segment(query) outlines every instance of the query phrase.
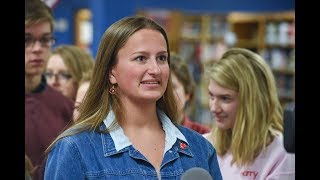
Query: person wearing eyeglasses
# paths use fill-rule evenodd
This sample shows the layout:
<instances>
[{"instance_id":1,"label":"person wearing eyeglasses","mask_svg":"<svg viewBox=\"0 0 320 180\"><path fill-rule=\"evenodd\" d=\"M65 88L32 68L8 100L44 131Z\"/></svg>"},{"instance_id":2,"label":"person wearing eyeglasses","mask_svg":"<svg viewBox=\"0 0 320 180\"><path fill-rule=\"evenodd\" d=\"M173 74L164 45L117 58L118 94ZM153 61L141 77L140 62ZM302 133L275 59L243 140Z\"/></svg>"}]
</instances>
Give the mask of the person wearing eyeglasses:
<instances>
[{"instance_id":1,"label":"person wearing eyeglasses","mask_svg":"<svg viewBox=\"0 0 320 180\"><path fill-rule=\"evenodd\" d=\"M79 86L79 82L82 78L84 74L92 70L94 65L94 61L92 56L88 52L81 48L74 45L61 45L53 50L51 55L50 55L46 69L45 74L44 74L49 85L59 91L64 95L74 101L75 101L77 90Z\"/></svg>"},{"instance_id":2,"label":"person wearing eyeglasses","mask_svg":"<svg viewBox=\"0 0 320 180\"><path fill-rule=\"evenodd\" d=\"M59 92L47 85L46 79L43 75L49 55L50 55L52 45L55 43L55 39L53 35L54 23L51 10L43 1L37 0L26 0L25 3L25 153L30 159L34 167L32 174L34 180L42 179L43 173L42 167L45 161L45 157L44 152L49 145L58 135L63 129L73 122L72 117L74 105L72 101L64 96Z\"/></svg>"}]
</instances>

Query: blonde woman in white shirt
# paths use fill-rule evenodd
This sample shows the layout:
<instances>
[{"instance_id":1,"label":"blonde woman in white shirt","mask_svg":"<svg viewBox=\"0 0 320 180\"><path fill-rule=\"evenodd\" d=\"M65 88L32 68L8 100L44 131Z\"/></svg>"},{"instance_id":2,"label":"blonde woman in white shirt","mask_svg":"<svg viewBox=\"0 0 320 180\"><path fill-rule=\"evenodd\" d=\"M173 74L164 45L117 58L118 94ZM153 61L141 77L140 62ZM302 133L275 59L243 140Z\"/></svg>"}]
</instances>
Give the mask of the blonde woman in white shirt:
<instances>
[{"instance_id":1,"label":"blonde woman in white shirt","mask_svg":"<svg viewBox=\"0 0 320 180\"><path fill-rule=\"evenodd\" d=\"M206 75L209 79L208 92L209 90L209 106L215 120L215 124L211 133L204 135L208 140L215 145L218 156L218 160L222 175L224 180L245 179L264 180L268 179L273 180L295 179L295 155L287 153L283 145L283 111L277 93L276 83L271 69L261 56L249 50L240 48L232 48L224 53L221 59L206 69Z\"/></svg>"}]
</instances>

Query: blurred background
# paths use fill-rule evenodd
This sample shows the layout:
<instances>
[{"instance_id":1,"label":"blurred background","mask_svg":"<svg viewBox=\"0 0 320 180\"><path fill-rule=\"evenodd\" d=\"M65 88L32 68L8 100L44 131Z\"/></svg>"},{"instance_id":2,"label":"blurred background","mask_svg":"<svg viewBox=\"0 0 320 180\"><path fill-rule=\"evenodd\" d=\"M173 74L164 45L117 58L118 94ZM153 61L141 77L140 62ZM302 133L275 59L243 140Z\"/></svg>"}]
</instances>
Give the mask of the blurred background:
<instances>
[{"instance_id":1,"label":"blurred background","mask_svg":"<svg viewBox=\"0 0 320 180\"><path fill-rule=\"evenodd\" d=\"M43 0L52 8L55 19L55 27L54 34L57 40L55 46L66 44L74 44L89 52L95 57L102 34L114 22L126 16L139 15L150 17L162 25L168 34L171 51L177 52L188 64L196 83L196 92L195 111L189 112L191 118L200 123L210 127L214 121L208 110L208 98L207 87L208 83L203 77L203 67L208 63L217 60L226 49L232 47L242 47L250 49L262 55L272 68L276 78L280 101L284 105L294 100L295 51L295 4L293 0L222 0L186 0L182 1L168 0L96 0Z\"/></svg>"}]
</instances>

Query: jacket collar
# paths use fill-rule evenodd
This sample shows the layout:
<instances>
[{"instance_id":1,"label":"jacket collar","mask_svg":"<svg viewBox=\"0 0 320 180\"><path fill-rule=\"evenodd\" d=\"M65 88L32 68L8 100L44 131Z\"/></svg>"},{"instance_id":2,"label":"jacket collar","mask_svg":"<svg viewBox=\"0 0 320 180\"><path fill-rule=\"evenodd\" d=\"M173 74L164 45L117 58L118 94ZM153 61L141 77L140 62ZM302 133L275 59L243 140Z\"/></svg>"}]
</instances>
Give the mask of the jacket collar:
<instances>
[{"instance_id":1,"label":"jacket collar","mask_svg":"<svg viewBox=\"0 0 320 180\"><path fill-rule=\"evenodd\" d=\"M179 143L178 149L177 150L187 154L192 154L187 152L189 145L188 147L188 142L185 137L176 126L172 123L170 119L164 112L159 109L157 109L157 113L160 120L162 124L163 130L164 130L166 135L165 138L165 151L163 152L166 152L171 148L177 143ZM104 155L108 156L114 154L121 153L121 152L129 150L129 148L132 144L128 138L124 133L122 128L119 126L120 127L114 130L113 130L108 134L101 134L103 143ZM113 111L110 111L106 118L103 121L105 126L108 127L115 121L115 116Z\"/></svg>"}]
</instances>

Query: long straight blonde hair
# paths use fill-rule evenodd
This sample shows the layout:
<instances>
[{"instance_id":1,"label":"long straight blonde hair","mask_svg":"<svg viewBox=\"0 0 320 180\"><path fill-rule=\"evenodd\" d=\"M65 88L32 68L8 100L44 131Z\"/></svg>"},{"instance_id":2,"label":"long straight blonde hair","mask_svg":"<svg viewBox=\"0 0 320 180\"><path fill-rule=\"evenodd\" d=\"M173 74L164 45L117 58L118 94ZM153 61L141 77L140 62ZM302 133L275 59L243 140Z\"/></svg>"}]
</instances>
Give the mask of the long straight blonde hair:
<instances>
[{"instance_id":1,"label":"long straight blonde hair","mask_svg":"<svg viewBox=\"0 0 320 180\"><path fill-rule=\"evenodd\" d=\"M235 123L232 130L223 130L215 127L208 139L214 144L218 154L221 156L225 155L229 150L233 157L232 163L239 165L247 165L253 162L256 157L270 144L277 135L283 131L283 111L278 96L275 80L271 69L261 56L249 50L241 48L232 48L223 54L222 58L217 62L206 68L206 77L214 81L223 87L231 89L239 93L239 100L240 104L237 111Z\"/></svg>"},{"instance_id":2,"label":"long straight blonde hair","mask_svg":"<svg viewBox=\"0 0 320 180\"><path fill-rule=\"evenodd\" d=\"M111 126L106 128L108 129L103 132L99 130L99 126L103 121L111 110L115 113L115 119L117 121L123 118L122 105L118 96L109 94L109 89L113 86L109 80L109 77L111 70L117 63L117 55L120 49L124 46L128 39L130 37L136 32L142 29L152 29L160 32L166 40L169 64L170 67L170 50L166 33L162 27L154 21L144 17L135 16L133 17L126 17L112 24L104 33L100 42L97 54L92 76L89 87L83 101L79 107L79 115L75 120L75 124L58 136L54 142L49 147L46 152L48 153L54 144L61 138L87 130L99 131L102 133L106 133L118 127L117 122L113 122ZM174 98L171 76L169 76L169 82L162 98L157 101L157 107L166 113L166 114L175 124L177 117L177 107Z\"/></svg>"}]
</instances>

